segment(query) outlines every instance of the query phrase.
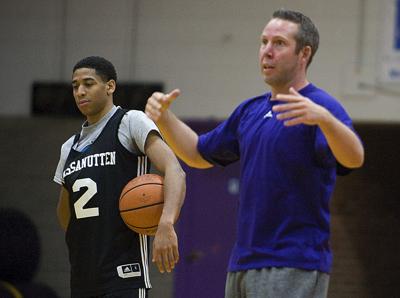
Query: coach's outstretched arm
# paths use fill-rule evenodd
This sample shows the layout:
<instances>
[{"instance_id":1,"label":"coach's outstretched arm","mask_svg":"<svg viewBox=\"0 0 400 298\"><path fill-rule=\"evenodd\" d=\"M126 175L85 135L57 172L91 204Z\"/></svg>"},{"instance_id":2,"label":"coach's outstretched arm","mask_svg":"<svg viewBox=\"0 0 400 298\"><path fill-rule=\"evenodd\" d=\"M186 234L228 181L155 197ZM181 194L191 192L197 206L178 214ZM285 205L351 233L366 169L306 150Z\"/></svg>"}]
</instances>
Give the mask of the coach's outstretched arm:
<instances>
[{"instance_id":1,"label":"coach's outstretched arm","mask_svg":"<svg viewBox=\"0 0 400 298\"><path fill-rule=\"evenodd\" d=\"M189 166L197 168L208 168L214 166L203 158L197 149L198 137L197 133L195 132L188 126L174 115L169 109L169 107L174 100L180 95L180 89L176 89L167 94L156 92L149 98L146 106L145 113L156 123L168 145L172 148L175 154Z\"/></svg>"},{"instance_id":2,"label":"coach's outstretched arm","mask_svg":"<svg viewBox=\"0 0 400 298\"><path fill-rule=\"evenodd\" d=\"M325 108L313 102L299 93L294 88L290 88L289 94L278 94L274 100L279 100L283 103L274 106L273 111L278 112L277 119L284 121L286 126L291 126L300 124L311 125L318 125L321 129L335 158L339 163L348 168L357 168L362 166L364 162L364 149L360 140L354 132L335 117Z\"/></svg>"}]
</instances>

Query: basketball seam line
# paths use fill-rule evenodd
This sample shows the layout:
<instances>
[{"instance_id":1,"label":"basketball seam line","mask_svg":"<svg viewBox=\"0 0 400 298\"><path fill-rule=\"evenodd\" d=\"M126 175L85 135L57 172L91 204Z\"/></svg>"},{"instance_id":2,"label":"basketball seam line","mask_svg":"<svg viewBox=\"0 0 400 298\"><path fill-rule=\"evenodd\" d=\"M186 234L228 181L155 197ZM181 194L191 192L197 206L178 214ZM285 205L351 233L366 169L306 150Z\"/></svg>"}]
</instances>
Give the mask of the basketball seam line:
<instances>
[{"instance_id":1,"label":"basketball seam line","mask_svg":"<svg viewBox=\"0 0 400 298\"><path fill-rule=\"evenodd\" d=\"M120 210L121 213L125 212L130 211L141 209L154 206L164 204L164 202L158 202L160 203L156 203L149 205L147 205L139 207L128 209Z\"/></svg>"},{"instance_id":2,"label":"basketball seam line","mask_svg":"<svg viewBox=\"0 0 400 298\"><path fill-rule=\"evenodd\" d=\"M121 198L125 196L126 194L135 189L138 187L145 185L158 185L163 186L163 184L161 183L145 183L138 185L128 190L120 196L120 201L121 199Z\"/></svg>"},{"instance_id":3,"label":"basketball seam line","mask_svg":"<svg viewBox=\"0 0 400 298\"><path fill-rule=\"evenodd\" d=\"M134 228L145 229L150 229L158 227L158 225L146 227L137 226L127 223L126 223L127 225Z\"/></svg>"}]
</instances>

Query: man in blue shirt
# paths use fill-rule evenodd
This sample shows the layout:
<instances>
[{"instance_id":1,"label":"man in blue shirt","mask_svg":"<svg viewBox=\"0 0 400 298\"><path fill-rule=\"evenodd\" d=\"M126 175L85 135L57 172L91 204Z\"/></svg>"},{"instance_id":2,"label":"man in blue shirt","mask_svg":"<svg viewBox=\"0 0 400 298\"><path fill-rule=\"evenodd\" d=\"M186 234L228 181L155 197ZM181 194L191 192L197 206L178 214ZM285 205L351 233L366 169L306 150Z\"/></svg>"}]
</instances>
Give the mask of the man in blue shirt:
<instances>
[{"instance_id":1,"label":"man in blue shirt","mask_svg":"<svg viewBox=\"0 0 400 298\"><path fill-rule=\"evenodd\" d=\"M247 297L327 297L332 258L329 245L330 229L329 201L334 187L337 173L341 174L361 166L364 160L364 149L352 126L352 120L337 100L308 81L306 72L318 47L319 39L318 30L309 18L298 12L281 9L275 12L261 34L261 43L259 53L259 63L264 82L272 88L270 92L244 101L234 111L229 118L212 131L199 136L172 113L168 107L181 92L177 89L168 94L154 93L149 99L146 108L147 115L154 120L168 143L177 155L190 166L198 168L208 168L214 165L225 166L240 159L241 166L240 197L238 219L238 235L230 257L225 295L230 298Z\"/></svg>"}]
</instances>

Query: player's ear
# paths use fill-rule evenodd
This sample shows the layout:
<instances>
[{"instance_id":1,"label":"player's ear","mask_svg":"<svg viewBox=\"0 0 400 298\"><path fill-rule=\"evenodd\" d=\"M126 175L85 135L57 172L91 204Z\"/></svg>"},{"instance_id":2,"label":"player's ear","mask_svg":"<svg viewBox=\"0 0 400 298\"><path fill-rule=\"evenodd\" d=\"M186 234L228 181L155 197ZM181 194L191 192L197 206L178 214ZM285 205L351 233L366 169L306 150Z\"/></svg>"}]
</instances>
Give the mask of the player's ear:
<instances>
[{"instance_id":1,"label":"player's ear","mask_svg":"<svg viewBox=\"0 0 400 298\"><path fill-rule=\"evenodd\" d=\"M116 88L116 84L115 80L111 80L113 79L109 80L106 84L106 90L108 95L113 94Z\"/></svg>"}]
</instances>

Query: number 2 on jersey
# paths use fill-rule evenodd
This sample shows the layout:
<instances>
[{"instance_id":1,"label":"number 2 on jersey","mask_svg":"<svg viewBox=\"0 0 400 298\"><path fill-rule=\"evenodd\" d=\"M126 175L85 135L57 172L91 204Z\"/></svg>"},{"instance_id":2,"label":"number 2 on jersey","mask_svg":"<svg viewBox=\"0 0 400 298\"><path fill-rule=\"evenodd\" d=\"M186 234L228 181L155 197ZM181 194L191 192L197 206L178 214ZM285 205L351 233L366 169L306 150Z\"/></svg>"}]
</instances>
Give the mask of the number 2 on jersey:
<instances>
[{"instance_id":1,"label":"number 2 on jersey","mask_svg":"<svg viewBox=\"0 0 400 298\"><path fill-rule=\"evenodd\" d=\"M74 204L75 213L77 218L78 219L90 217L94 217L99 216L99 207L85 208L84 207L97 192L97 184L92 179L88 178L80 179L75 181L72 188L73 192L78 192L82 187L88 188L79 198Z\"/></svg>"}]
</instances>

